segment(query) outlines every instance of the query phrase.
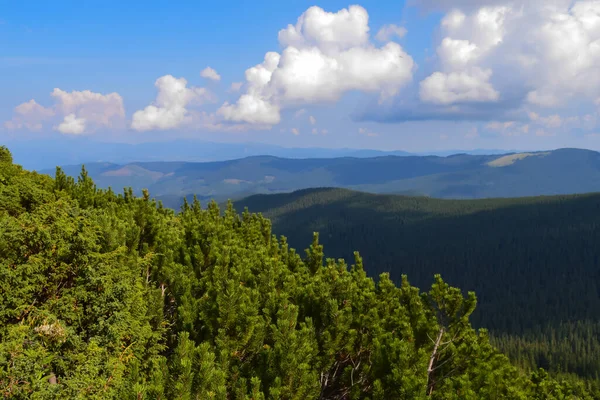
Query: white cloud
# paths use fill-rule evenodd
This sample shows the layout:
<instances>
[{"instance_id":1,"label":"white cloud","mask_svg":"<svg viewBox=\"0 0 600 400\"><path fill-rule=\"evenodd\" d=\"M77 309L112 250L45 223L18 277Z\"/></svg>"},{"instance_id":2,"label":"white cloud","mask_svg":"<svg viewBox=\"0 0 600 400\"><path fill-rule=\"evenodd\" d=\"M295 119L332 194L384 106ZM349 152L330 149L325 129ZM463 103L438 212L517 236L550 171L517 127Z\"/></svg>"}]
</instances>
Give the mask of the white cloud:
<instances>
[{"instance_id":1,"label":"white cloud","mask_svg":"<svg viewBox=\"0 0 600 400\"><path fill-rule=\"evenodd\" d=\"M157 79L155 83L158 93L154 104L148 106L142 110L138 110L133 114L131 126L134 130L140 131L155 130L163 130L176 128L192 121L187 107L190 105L199 104L214 100L213 96L206 88L191 87L187 87L187 81L183 78L176 78L171 75L166 75Z\"/></svg>"},{"instance_id":2,"label":"white cloud","mask_svg":"<svg viewBox=\"0 0 600 400\"><path fill-rule=\"evenodd\" d=\"M559 105L576 96L595 97L600 89L600 1L596 0L576 1L570 9L565 8L548 12L547 17L531 30L530 40L536 44L537 53L533 55L537 62L531 69L531 81L537 87L528 94L528 102L542 106L551 107Z\"/></svg>"},{"instance_id":3,"label":"white cloud","mask_svg":"<svg viewBox=\"0 0 600 400\"><path fill-rule=\"evenodd\" d=\"M482 6L481 8L467 15L458 9L453 9L445 15L441 22L442 31L445 35L442 43L448 39L465 41L481 53L488 52L501 43L506 33L506 24L519 13L506 6Z\"/></svg>"},{"instance_id":4,"label":"white cloud","mask_svg":"<svg viewBox=\"0 0 600 400\"><path fill-rule=\"evenodd\" d=\"M309 7L298 19L296 25L290 25L278 33L279 42L284 46L300 48L305 47L317 47L321 49L334 49L340 51L363 45L368 42L369 29L368 22L369 17L367 12L362 6L354 5L335 13L327 12L318 6Z\"/></svg>"},{"instance_id":5,"label":"white cloud","mask_svg":"<svg viewBox=\"0 0 600 400\"><path fill-rule=\"evenodd\" d=\"M122 97L117 93L111 93L104 95L99 93L95 93L88 90L68 92L55 88L51 95L58 100L57 108L64 114L74 114L77 119L85 119L86 123L89 124L108 128L113 127L113 123L123 121L125 114Z\"/></svg>"},{"instance_id":6,"label":"white cloud","mask_svg":"<svg viewBox=\"0 0 600 400\"><path fill-rule=\"evenodd\" d=\"M482 7L468 16L458 9L453 9L442 19L441 26L445 35L437 49L437 54L443 71L435 72L420 83L420 99L425 102L448 105L459 102L496 102L500 97L500 93L495 89L490 81L493 71L490 67L483 68L478 64L488 53L502 42L505 29L505 21L511 10L507 7Z\"/></svg>"},{"instance_id":7,"label":"white cloud","mask_svg":"<svg viewBox=\"0 0 600 400\"><path fill-rule=\"evenodd\" d=\"M499 87L501 93L503 86L519 86L528 91L526 102L541 107L559 107L573 98L592 100L600 90L600 0L589 0L569 1L565 0L495 1L459 1L447 2L439 1L422 1L418 3L450 10L441 23L445 36L438 49L439 61L445 69L455 71L477 66L483 69L493 69L502 68L505 76Z\"/></svg>"},{"instance_id":8,"label":"white cloud","mask_svg":"<svg viewBox=\"0 0 600 400\"><path fill-rule=\"evenodd\" d=\"M400 45L390 42L381 48L367 47L357 47L349 49L334 56L325 55L319 48L298 49L291 46L284 50L279 67L273 74L272 84L274 90L281 92L285 100L293 102L299 101L308 103L326 101L337 101L346 91L355 90L370 92L379 92L386 96L393 96L398 92L399 88L411 79L413 63L409 56L404 53Z\"/></svg>"},{"instance_id":9,"label":"white cloud","mask_svg":"<svg viewBox=\"0 0 600 400\"><path fill-rule=\"evenodd\" d=\"M312 124L310 125L315 125L316 123L316 119L315 117L311 115L310 117L309 115L309 122Z\"/></svg>"},{"instance_id":10,"label":"white cloud","mask_svg":"<svg viewBox=\"0 0 600 400\"><path fill-rule=\"evenodd\" d=\"M246 122L252 124L261 124L274 125L279 123L281 119L280 114L280 108L259 97L248 94L243 94L235 104L230 104L226 101L223 105L216 113L221 116L226 120L237 122Z\"/></svg>"},{"instance_id":11,"label":"white cloud","mask_svg":"<svg viewBox=\"0 0 600 400\"><path fill-rule=\"evenodd\" d=\"M62 123L55 127L55 129L64 134L78 135L83 133L86 129L86 118L77 118L74 113L70 114L66 115Z\"/></svg>"},{"instance_id":12,"label":"white cloud","mask_svg":"<svg viewBox=\"0 0 600 400\"><path fill-rule=\"evenodd\" d=\"M368 13L361 6L352 6L334 13L327 12L318 7L312 7L302 14L295 25L290 25L279 32L279 40L284 49L281 54L273 52L266 53L264 62L246 70L247 90L234 105L225 103L217 113L230 121L269 124L277 124L280 120L279 113L281 109L305 104L336 101L345 93L353 90L380 94L382 99L395 95L412 77L414 62L398 43L390 42L381 47L376 47L369 42Z\"/></svg>"},{"instance_id":13,"label":"white cloud","mask_svg":"<svg viewBox=\"0 0 600 400\"><path fill-rule=\"evenodd\" d=\"M316 128L312 128L312 134L314 135L318 134L318 129Z\"/></svg>"},{"instance_id":14,"label":"white cloud","mask_svg":"<svg viewBox=\"0 0 600 400\"><path fill-rule=\"evenodd\" d=\"M499 101L506 91L523 94L526 102L538 107L556 108L568 103L570 99L589 101L595 98L600 90L600 0L580 0L576 1L560 0L419 0L412 3L427 9L447 10L441 22L442 37L437 52L440 68L421 83L422 100L446 104L462 101L466 98L476 97L481 101ZM449 88L453 89L434 94L433 89ZM520 100L514 100L513 108L521 107ZM488 77L474 71L490 72Z\"/></svg>"},{"instance_id":15,"label":"white cloud","mask_svg":"<svg viewBox=\"0 0 600 400\"><path fill-rule=\"evenodd\" d=\"M325 135L328 134L329 131L326 129L322 129L321 132L321 134Z\"/></svg>"},{"instance_id":16,"label":"white cloud","mask_svg":"<svg viewBox=\"0 0 600 400\"><path fill-rule=\"evenodd\" d=\"M378 41L382 42L386 42L394 37L401 38L405 36L407 32L406 28L392 24L384 25L377 33L375 37Z\"/></svg>"},{"instance_id":17,"label":"white cloud","mask_svg":"<svg viewBox=\"0 0 600 400\"><path fill-rule=\"evenodd\" d=\"M201 77L209 79L215 81L220 81L221 77L217 72L217 71L212 68L208 66L205 69L200 72Z\"/></svg>"},{"instance_id":18,"label":"white cloud","mask_svg":"<svg viewBox=\"0 0 600 400\"><path fill-rule=\"evenodd\" d=\"M468 72L453 72L448 74L436 72L424 80L420 84L420 97L422 101L426 102L446 105L459 102L485 102L498 100L499 94L492 86L489 82L492 72L491 70L482 70L478 68L474 68Z\"/></svg>"},{"instance_id":19,"label":"white cloud","mask_svg":"<svg viewBox=\"0 0 600 400\"><path fill-rule=\"evenodd\" d=\"M297 136L297 134L298 136L300 132L299 131L297 128L292 128L291 131L291 133Z\"/></svg>"},{"instance_id":20,"label":"white cloud","mask_svg":"<svg viewBox=\"0 0 600 400\"><path fill-rule=\"evenodd\" d=\"M242 87L244 83L242 82L232 82L230 86L230 87L229 91L234 92L238 92Z\"/></svg>"},{"instance_id":21,"label":"white cloud","mask_svg":"<svg viewBox=\"0 0 600 400\"><path fill-rule=\"evenodd\" d=\"M90 132L103 128L119 128L123 127L125 115L123 100L118 93L101 94L87 90L67 92L56 87L51 94L56 104L48 108L41 106L33 99L16 107L13 118L4 124L7 129L24 129L34 131L39 131L43 129L46 122L59 118L65 118L56 128L60 132L68 134L78 134Z\"/></svg>"},{"instance_id":22,"label":"white cloud","mask_svg":"<svg viewBox=\"0 0 600 400\"><path fill-rule=\"evenodd\" d=\"M245 73L248 86L247 93L242 95L235 104L230 104L226 101L217 112L218 115L229 121L238 122L244 122L252 124L260 124L273 125L280 122L280 106L268 102L268 97L263 94L265 87L271 79L272 73L276 69L280 59L280 55L275 52L268 52L265 56L263 63L249 69Z\"/></svg>"},{"instance_id":23,"label":"white cloud","mask_svg":"<svg viewBox=\"0 0 600 400\"><path fill-rule=\"evenodd\" d=\"M450 70L459 69L465 67L475 60L476 60L479 55L479 48L475 44L465 40L451 39L453 38L445 37L437 50L437 54L444 65Z\"/></svg>"},{"instance_id":24,"label":"white cloud","mask_svg":"<svg viewBox=\"0 0 600 400\"><path fill-rule=\"evenodd\" d=\"M5 128L12 130L24 129L32 131L40 131L43 126L43 122L56 115L54 109L42 107L34 99L16 106L14 110L14 115L12 119L4 123Z\"/></svg>"},{"instance_id":25,"label":"white cloud","mask_svg":"<svg viewBox=\"0 0 600 400\"><path fill-rule=\"evenodd\" d=\"M441 22L442 27L446 28L448 30L456 30L460 28L463 24L466 18L466 16L462 11L457 9L453 9L448 13L444 16Z\"/></svg>"}]
</instances>

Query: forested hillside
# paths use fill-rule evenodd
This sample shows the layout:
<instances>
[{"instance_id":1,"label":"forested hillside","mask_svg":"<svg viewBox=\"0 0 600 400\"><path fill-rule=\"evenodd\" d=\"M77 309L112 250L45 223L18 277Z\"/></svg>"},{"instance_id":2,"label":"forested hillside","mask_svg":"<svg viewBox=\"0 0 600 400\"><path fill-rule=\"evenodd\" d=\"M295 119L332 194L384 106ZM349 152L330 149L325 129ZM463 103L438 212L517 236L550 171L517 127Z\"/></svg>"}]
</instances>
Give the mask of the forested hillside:
<instances>
[{"instance_id":1,"label":"forested hillside","mask_svg":"<svg viewBox=\"0 0 600 400\"><path fill-rule=\"evenodd\" d=\"M204 210L198 202L186 204L178 215L152 200L147 192L136 198L129 189L120 194L97 189L85 171L75 181L57 169L56 178L28 172L13 164L9 151L0 147L0 394L10 399L484 399L583 399L600 398L593 388L575 379L552 379L542 370L530 372L518 369L490 345L486 331L473 331L468 321L477 301L473 292L465 296L435 276L430 277L431 290L422 293L405 279L397 286L383 273L376 282L366 275L360 255L356 254L351 268L340 260L324 259L324 249L315 239L303 257L289 247L285 238L272 235L270 221L257 214L236 214L231 204L222 212L213 201Z\"/></svg>"},{"instance_id":2,"label":"forested hillside","mask_svg":"<svg viewBox=\"0 0 600 400\"><path fill-rule=\"evenodd\" d=\"M579 149L559 149L554 151L500 155L476 155L458 154L446 157L428 156L387 156L367 158L352 157L291 159L261 156L218 162L199 163L181 162L140 162L123 165L104 163L86 165L90 175L100 188L132 187L136 195L141 195L142 189L147 188L168 207L179 209L184 197L190 201L194 195L203 200L225 201L229 199L236 200L252 194L269 194L291 192L296 190L317 187L336 187L378 193L425 195L436 198L468 198L511 197L582 193L600 191L600 152ZM81 169L80 165L64 167L66 175L77 177Z\"/></svg>"},{"instance_id":3,"label":"forested hillside","mask_svg":"<svg viewBox=\"0 0 600 400\"><path fill-rule=\"evenodd\" d=\"M461 200L443 200L427 198L369 194L339 189L311 189L288 194L252 196L235 204L239 210L248 207L251 212L262 212L273 221L274 232L288 236L290 246L300 248L313 231L319 232L328 257L350 257L354 249L360 249L369 275L374 277L387 270L392 280L399 283L403 274L407 274L416 286L424 288L429 285L430 276L439 273L453 286L478 293L479 304L472 319L475 326L489 328L497 345L523 366L541 365L556 371L566 371L597 379L600 371L600 194L509 199Z\"/></svg>"}]
</instances>

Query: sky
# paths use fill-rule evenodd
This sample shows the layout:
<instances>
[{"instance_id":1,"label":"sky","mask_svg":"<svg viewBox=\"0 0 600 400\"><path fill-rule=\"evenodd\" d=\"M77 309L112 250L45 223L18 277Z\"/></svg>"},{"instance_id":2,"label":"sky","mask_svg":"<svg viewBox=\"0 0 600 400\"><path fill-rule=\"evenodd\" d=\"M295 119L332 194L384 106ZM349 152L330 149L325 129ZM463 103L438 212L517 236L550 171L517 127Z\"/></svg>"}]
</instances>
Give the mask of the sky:
<instances>
[{"instance_id":1,"label":"sky","mask_svg":"<svg viewBox=\"0 0 600 400\"><path fill-rule=\"evenodd\" d=\"M260 142L289 147L343 147L416 151L481 148L535 150L569 147L600 149L600 0L394 0L366 0L361 2L288 0L284 1L85 1L0 0L0 142L55 140L66 138L131 143L193 139L222 142Z\"/></svg>"}]
</instances>

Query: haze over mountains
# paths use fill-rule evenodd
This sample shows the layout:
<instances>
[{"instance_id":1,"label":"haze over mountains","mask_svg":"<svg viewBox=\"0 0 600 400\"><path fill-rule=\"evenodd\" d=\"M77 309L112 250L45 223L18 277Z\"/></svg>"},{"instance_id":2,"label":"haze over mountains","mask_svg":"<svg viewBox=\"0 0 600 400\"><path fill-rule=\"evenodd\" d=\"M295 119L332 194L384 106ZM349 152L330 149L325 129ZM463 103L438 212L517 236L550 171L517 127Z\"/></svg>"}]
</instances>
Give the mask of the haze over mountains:
<instances>
[{"instance_id":1,"label":"haze over mountains","mask_svg":"<svg viewBox=\"0 0 600 400\"><path fill-rule=\"evenodd\" d=\"M459 154L445 157L433 156L386 156L367 158L351 157L296 159L267 156L256 156L226 161L200 163L184 162L138 162L126 164L92 163L84 165L99 187L118 189L131 186L137 194L145 187L168 207L178 208L183 198L196 195L202 200L214 199L218 201L241 198L253 194L279 193L314 187L339 187L375 193L404 194L444 198L467 199L494 197L513 197L581 193L600 191L600 152L577 149L561 149L547 152L518 153L503 155L477 155ZM76 176L80 173L81 165L63 167L67 175ZM46 173L53 174L54 170L45 170Z\"/></svg>"},{"instance_id":2,"label":"haze over mountains","mask_svg":"<svg viewBox=\"0 0 600 400\"><path fill-rule=\"evenodd\" d=\"M445 156L458 153L479 154L501 154L509 151L495 149L451 150L411 153L400 150L385 151L372 149L307 147L303 148L285 147L262 143L245 142L239 143L223 143L194 140L178 140L159 142L148 142L136 144L100 142L86 138L76 138L54 137L47 140L25 141L14 141L6 143L11 151L16 162L28 169L40 170L53 168L57 165L87 164L95 162L106 162L120 164L135 162L176 161L199 162L222 161L264 155L287 158L374 157L388 155L404 156L409 155L434 155Z\"/></svg>"}]
</instances>

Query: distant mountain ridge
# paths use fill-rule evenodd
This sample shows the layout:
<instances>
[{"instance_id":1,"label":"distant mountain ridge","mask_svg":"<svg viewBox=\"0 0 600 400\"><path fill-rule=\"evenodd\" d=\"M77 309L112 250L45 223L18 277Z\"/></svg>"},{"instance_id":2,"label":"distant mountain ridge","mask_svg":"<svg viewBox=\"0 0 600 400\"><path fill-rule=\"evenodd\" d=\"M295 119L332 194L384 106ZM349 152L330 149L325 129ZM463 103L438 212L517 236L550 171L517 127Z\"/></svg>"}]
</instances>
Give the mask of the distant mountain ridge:
<instances>
[{"instance_id":1,"label":"distant mountain ridge","mask_svg":"<svg viewBox=\"0 0 600 400\"><path fill-rule=\"evenodd\" d=\"M125 164L135 162L174 161L201 162L222 161L242 158L252 156L267 155L286 158L303 158L372 157L388 155L404 156L409 155L434 155L445 156L458 153L477 154L496 154L514 152L505 150L488 150L482 149L468 150L435 151L412 153L400 150L385 151L381 150L346 148L291 148L261 143L248 142L244 143L223 143L183 139L161 142L149 142L137 144L97 142L87 138L67 138L59 136L40 140L18 140L6 144L13 155L14 160L28 169L43 170L61 165L89 164L95 162L107 162L117 164Z\"/></svg>"},{"instance_id":2,"label":"distant mountain ridge","mask_svg":"<svg viewBox=\"0 0 600 400\"><path fill-rule=\"evenodd\" d=\"M175 161L167 162L139 162L126 164L100 163L87 164L86 169L99 187L111 187L116 190L131 186L136 193L147 187L151 194L172 208L178 208L183 198L196 195L202 200L214 199L218 201L241 198L253 194L283 193L313 187L339 187L375 193L406 194L443 198L468 199L495 197L514 197L595 192L600 190L600 152L577 149L560 149L554 151L489 155L475 155L459 154L445 157L433 156L385 156L366 158L351 157L294 159L269 156L253 156L235 160L200 163ZM68 175L77 176L81 169L80 165L63 167ZM53 175L53 169L42 171Z\"/></svg>"},{"instance_id":3,"label":"distant mountain ridge","mask_svg":"<svg viewBox=\"0 0 600 400\"><path fill-rule=\"evenodd\" d=\"M97 142L82 138L75 140L68 140L64 139L32 141L20 141L8 144L14 159L26 168L41 170L52 168L57 165L88 164L94 162L125 164L135 162L175 161L198 162L224 161L252 156L267 155L288 158L300 158L369 157L388 155L404 156L412 154L399 150L386 151L367 149L339 148L290 148L260 143L223 143L193 140L177 140L165 142L149 142L137 144Z\"/></svg>"}]
</instances>

